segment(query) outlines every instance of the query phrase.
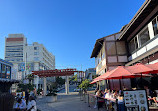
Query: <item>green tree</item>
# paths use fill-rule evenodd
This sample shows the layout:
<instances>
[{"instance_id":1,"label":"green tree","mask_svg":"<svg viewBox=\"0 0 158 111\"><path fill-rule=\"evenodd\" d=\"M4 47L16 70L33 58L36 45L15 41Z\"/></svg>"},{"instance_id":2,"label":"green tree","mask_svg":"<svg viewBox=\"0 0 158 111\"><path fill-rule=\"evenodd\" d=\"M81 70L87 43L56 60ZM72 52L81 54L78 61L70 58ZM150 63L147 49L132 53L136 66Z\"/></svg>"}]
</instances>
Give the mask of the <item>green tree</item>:
<instances>
[{"instance_id":1,"label":"green tree","mask_svg":"<svg viewBox=\"0 0 158 111\"><path fill-rule=\"evenodd\" d=\"M88 88L89 87L93 86L91 85L89 80L88 79L84 79L86 80L83 80L81 84L80 83L79 88L82 88L82 90L86 91Z\"/></svg>"},{"instance_id":2,"label":"green tree","mask_svg":"<svg viewBox=\"0 0 158 111\"><path fill-rule=\"evenodd\" d=\"M30 84L18 84L18 88L17 91L22 92L20 91L25 91L27 89L31 90L30 91L34 90L34 85Z\"/></svg>"},{"instance_id":3,"label":"green tree","mask_svg":"<svg viewBox=\"0 0 158 111\"><path fill-rule=\"evenodd\" d=\"M78 82L77 75L78 74L74 75L71 79L72 81L77 82Z\"/></svg>"},{"instance_id":4,"label":"green tree","mask_svg":"<svg viewBox=\"0 0 158 111\"><path fill-rule=\"evenodd\" d=\"M29 80L29 84L32 84L34 79L34 75L33 74L29 74L26 76L26 80L27 78Z\"/></svg>"},{"instance_id":5,"label":"green tree","mask_svg":"<svg viewBox=\"0 0 158 111\"><path fill-rule=\"evenodd\" d=\"M56 83L60 86L64 84L65 83L65 79L64 79L60 77L56 77Z\"/></svg>"}]
</instances>

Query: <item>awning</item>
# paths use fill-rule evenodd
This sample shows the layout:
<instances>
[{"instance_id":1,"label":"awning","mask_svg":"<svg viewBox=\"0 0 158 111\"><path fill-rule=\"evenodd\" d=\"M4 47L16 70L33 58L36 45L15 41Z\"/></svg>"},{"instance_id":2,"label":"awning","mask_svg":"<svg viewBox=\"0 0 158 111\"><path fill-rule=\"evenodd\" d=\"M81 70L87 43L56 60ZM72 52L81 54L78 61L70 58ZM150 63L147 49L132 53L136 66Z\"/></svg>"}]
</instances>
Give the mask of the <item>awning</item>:
<instances>
[{"instance_id":1,"label":"awning","mask_svg":"<svg viewBox=\"0 0 158 111\"><path fill-rule=\"evenodd\" d=\"M19 83L19 81L17 80L12 79L8 79L0 78L0 82L13 83Z\"/></svg>"}]
</instances>

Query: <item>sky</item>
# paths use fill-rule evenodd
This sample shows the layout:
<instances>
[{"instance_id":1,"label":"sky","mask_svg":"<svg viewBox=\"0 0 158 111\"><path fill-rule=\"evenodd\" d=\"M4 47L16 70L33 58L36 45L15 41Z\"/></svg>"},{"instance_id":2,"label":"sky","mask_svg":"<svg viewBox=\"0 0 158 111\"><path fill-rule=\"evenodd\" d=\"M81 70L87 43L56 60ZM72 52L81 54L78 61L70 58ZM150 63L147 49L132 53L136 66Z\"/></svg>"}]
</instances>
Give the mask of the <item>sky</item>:
<instances>
[{"instance_id":1,"label":"sky","mask_svg":"<svg viewBox=\"0 0 158 111\"><path fill-rule=\"evenodd\" d=\"M79 70L86 70L87 68L91 68L95 67L95 59L90 57L94 47L96 40L105 36L118 32L124 25L128 24L133 17L142 5L145 0L0 0L0 58L4 59L4 54L5 38L10 34L19 33L23 33L27 39L29 44L36 42L43 44L53 55L55 55L56 68L60 69L65 68L76 68Z\"/></svg>"}]
</instances>

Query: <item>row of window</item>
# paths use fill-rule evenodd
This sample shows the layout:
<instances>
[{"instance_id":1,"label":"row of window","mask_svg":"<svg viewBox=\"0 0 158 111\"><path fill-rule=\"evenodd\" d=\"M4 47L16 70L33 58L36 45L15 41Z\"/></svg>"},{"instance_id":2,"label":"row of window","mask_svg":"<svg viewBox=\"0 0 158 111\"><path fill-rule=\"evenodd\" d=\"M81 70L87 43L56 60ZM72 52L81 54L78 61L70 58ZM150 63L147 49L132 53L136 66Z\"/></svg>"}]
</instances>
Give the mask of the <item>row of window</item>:
<instances>
[{"instance_id":1,"label":"row of window","mask_svg":"<svg viewBox=\"0 0 158 111\"><path fill-rule=\"evenodd\" d=\"M7 65L0 63L0 78L5 78L10 79L11 77L11 67Z\"/></svg>"},{"instance_id":2,"label":"row of window","mask_svg":"<svg viewBox=\"0 0 158 111\"><path fill-rule=\"evenodd\" d=\"M140 47L148 41L150 40L150 36L148 27L146 26L143 30L138 33L129 43L129 52L131 53ZM158 15L152 22L154 34L155 37L158 33Z\"/></svg>"},{"instance_id":3,"label":"row of window","mask_svg":"<svg viewBox=\"0 0 158 111\"><path fill-rule=\"evenodd\" d=\"M139 47L140 47L149 40L150 40L150 37L148 27L145 28L145 29L132 39L129 43L129 49L130 53L131 53Z\"/></svg>"},{"instance_id":4,"label":"row of window","mask_svg":"<svg viewBox=\"0 0 158 111\"><path fill-rule=\"evenodd\" d=\"M23 56L23 53L6 53L6 56Z\"/></svg>"},{"instance_id":5,"label":"row of window","mask_svg":"<svg viewBox=\"0 0 158 111\"><path fill-rule=\"evenodd\" d=\"M125 42L123 41L106 41L106 47L107 53L106 53L108 56L121 55L126 55L127 53L125 45ZM96 66L100 63L103 58L105 58L105 52L105 48L103 47L98 55L95 60L97 61L95 61L96 65Z\"/></svg>"},{"instance_id":6,"label":"row of window","mask_svg":"<svg viewBox=\"0 0 158 111\"><path fill-rule=\"evenodd\" d=\"M6 48L6 51L16 51L23 50L23 47L19 47L17 48L11 47L13 48Z\"/></svg>"},{"instance_id":7,"label":"row of window","mask_svg":"<svg viewBox=\"0 0 158 111\"><path fill-rule=\"evenodd\" d=\"M106 48L102 47L99 53L95 59L96 67L105 57L105 49Z\"/></svg>"},{"instance_id":8,"label":"row of window","mask_svg":"<svg viewBox=\"0 0 158 111\"><path fill-rule=\"evenodd\" d=\"M5 58L7 61L11 61L14 62L15 61L16 62L23 61L23 58L19 57L21 58L9 58L5 57Z\"/></svg>"}]
</instances>

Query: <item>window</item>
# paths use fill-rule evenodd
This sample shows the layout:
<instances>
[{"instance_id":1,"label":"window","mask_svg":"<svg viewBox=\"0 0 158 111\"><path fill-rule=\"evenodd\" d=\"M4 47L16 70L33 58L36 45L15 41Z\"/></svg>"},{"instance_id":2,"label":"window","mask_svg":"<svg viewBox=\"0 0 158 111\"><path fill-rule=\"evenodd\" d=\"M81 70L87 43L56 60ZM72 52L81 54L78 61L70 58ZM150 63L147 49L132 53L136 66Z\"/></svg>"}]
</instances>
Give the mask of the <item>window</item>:
<instances>
[{"instance_id":1,"label":"window","mask_svg":"<svg viewBox=\"0 0 158 111\"><path fill-rule=\"evenodd\" d=\"M158 33L158 15L152 22L153 25L154 35L157 35Z\"/></svg>"},{"instance_id":2,"label":"window","mask_svg":"<svg viewBox=\"0 0 158 111\"><path fill-rule=\"evenodd\" d=\"M138 48L138 45L137 36L133 38L129 43L129 50L131 53Z\"/></svg>"},{"instance_id":3,"label":"window","mask_svg":"<svg viewBox=\"0 0 158 111\"><path fill-rule=\"evenodd\" d=\"M34 55L39 55L39 52L34 52Z\"/></svg>"},{"instance_id":4,"label":"window","mask_svg":"<svg viewBox=\"0 0 158 111\"><path fill-rule=\"evenodd\" d=\"M116 51L115 42L108 42L106 43L107 53L109 55L116 55Z\"/></svg>"},{"instance_id":5,"label":"window","mask_svg":"<svg viewBox=\"0 0 158 111\"><path fill-rule=\"evenodd\" d=\"M116 42L117 54L122 55L126 54L126 50L125 43L124 41L118 41L120 42Z\"/></svg>"},{"instance_id":6,"label":"window","mask_svg":"<svg viewBox=\"0 0 158 111\"><path fill-rule=\"evenodd\" d=\"M102 50L102 56L101 54L103 60L105 57L105 48L103 46L102 49L101 52Z\"/></svg>"},{"instance_id":7,"label":"window","mask_svg":"<svg viewBox=\"0 0 158 111\"><path fill-rule=\"evenodd\" d=\"M40 59L38 57L34 57L34 61L38 61Z\"/></svg>"},{"instance_id":8,"label":"window","mask_svg":"<svg viewBox=\"0 0 158 111\"><path fill-rule=\"evenodd\" d=\"M6 77L8 79L10 79L11 75L11 67L9 66L7 66L7 70Z\"/></svg>"},{"instance_id":9,"label":"window","mask_svg":"<svg viewBox=\"0 0 158 111\"><path fill-rule=\"evenodd\" d=\"M150 40L150 38L148 28L146 28L142 33L141 32L139 36L140 46L141 46L149 40Z\"/></svg>"},{"instance_id":10,"label":"window","mask_svg":"<svg viewBox=\"0 0 158 111\"><path fill-rule=\"evenodd\" d=\"M5 78L6 74L6 65L4 64L2 64L2 76L0 77Z\"/></svg>"},{"instance_id":11,"label":"window","mask_svg":"<svg viewBox=\"0 0 158 111\"><path fill-rule=\"evenodd\" d=\"M38 50L39 48L38 47L34 47L34 50Z\"/></svg>"}]
</instances>

